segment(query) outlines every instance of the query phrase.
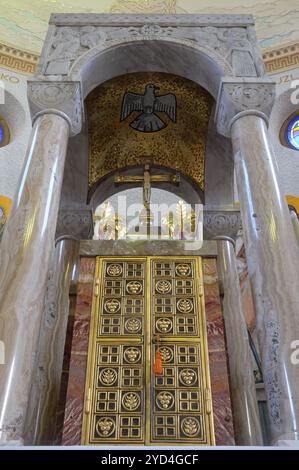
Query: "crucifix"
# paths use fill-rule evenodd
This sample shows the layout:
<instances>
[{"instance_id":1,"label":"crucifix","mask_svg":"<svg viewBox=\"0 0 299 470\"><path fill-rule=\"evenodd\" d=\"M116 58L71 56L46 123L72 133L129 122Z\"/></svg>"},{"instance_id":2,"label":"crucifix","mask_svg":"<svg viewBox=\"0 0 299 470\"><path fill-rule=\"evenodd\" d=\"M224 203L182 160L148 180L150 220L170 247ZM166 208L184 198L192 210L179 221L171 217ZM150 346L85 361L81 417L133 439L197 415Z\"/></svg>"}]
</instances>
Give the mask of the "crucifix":
<instances>
[{"instance_id":1,"label":"crucifix","mask_svg":"<svg viewBox=\"0 0 299 470\"><path fill-rule=\"evenodd\" d=\"M178 185L180 182L180 174L169 174L151 175L150 160L147 160L144 165L144 172L142 176L136 175L129 176L123 175L117 175L114 181L116 184L120 184L143 183L143 194L144 206L148 209L150 205L151 191L151 183L160 183L164 182L171 183Z\"/></svg>"}]
</instances>

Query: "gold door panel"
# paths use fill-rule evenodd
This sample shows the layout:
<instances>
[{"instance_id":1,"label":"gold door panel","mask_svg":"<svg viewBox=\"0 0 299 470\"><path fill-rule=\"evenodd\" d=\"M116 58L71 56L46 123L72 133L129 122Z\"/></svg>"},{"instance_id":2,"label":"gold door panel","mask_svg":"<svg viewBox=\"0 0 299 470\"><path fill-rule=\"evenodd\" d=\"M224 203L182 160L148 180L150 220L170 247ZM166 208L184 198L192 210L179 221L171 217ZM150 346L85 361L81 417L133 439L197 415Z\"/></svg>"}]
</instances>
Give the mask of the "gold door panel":
<instances>
[{"instance_id":1,"label":"gold door panel","mask_svg":"<svg viewBox=\"0 0 299 470\"><path fill-rule=\"evenodd\" d=\"M202 282L201 261L199 257L146 257L142 258L110 257L98 257L93 297L93 304L88 359L82 444L186 444L209 445L214 444L213 424ZM163 372L160 376L154 374L155 355L158 347L162 356Z\"/></svg>"}]
</instances>

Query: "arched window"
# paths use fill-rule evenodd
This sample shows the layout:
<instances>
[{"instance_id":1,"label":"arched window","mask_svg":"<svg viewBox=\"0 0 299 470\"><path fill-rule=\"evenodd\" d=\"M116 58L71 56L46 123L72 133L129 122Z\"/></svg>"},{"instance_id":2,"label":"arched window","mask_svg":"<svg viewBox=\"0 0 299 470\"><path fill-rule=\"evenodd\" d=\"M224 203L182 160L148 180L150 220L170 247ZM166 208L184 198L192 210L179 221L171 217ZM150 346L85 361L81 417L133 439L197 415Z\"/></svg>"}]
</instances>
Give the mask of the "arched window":
<instances>
[{"instance_id":1,"label":"arched window","mask_svg":"<svg viewBox=\"0 0 299 470\"><path fill-rule=\"evenodd\" d=\"M286 120L281 129L280 136L281 143L285 146L291 148L291 149L299 151L299 111L295 112L297 113L294 113Z\"/></svg>"},{"instance_id":2,"label":"arched window","mask_svg":"<svg viewBox=\"0 0 299 470\"><path fill-rule=\"evenodd\" d=\"M9 127L6 121L3 117L0 116L0 147L4 147L4 146L8 145L8 144L10 140L10 132Z\"/></svg>"}]
</instances>

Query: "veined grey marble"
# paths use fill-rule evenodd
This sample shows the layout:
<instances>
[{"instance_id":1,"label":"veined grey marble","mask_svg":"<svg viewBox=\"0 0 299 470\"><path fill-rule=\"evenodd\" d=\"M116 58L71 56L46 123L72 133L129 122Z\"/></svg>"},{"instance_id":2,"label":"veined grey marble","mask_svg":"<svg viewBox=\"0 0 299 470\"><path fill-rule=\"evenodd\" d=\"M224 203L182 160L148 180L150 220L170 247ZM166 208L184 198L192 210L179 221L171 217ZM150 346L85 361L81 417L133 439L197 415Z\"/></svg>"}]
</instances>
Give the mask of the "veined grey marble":
<instances>
[{"instance_id":1,"label":"veined grey marble","mask_svg":"<svg viewBox=\"0 0 299 470\"><path fill-rule=\"evenodd\" d=\"M32 383L27 411L24 436L26 445L54 445L56 436L56 414L58 406L66 335L69 310L69 294L72 271L79 253L79 240L65 239L58 242L55 249L52 264L49 270L43 317L41 325Z\"/></svg>"},{"instance_id":2,"label":"veined grey marble","mask_svg":"<svg viewBox=\"0 0 299 470\"><path fill-rule=\"evenodd\" d=\"M177 241L146 241L140 240L136 241L116 240L118 241L108 240L82 240L80 244L80 256L87 256L122 255L133 256L167 256L182 255L191 256L195 255L204 256L216 256L217 252L216 241L204 241L201 249L197 249L193 242Z\"/></svg>"},{"instance_id":3,"label":"veined grey marble","mask_svg":"<svg viewBox=\"0 0 299 470\"><path fill-rule=\"evenodd\" d=\"M91 55L96 51L102 51L118 44L135 41L160 40L177 40L192 47L197 46L210 55L227 71L231 70L235 76L260 76L264 74L264 68L261 53L258 47L253 27L253 16L239 15L164 15L151 14L147 15L79 14L53 14L50 19L50 24L41 57L38 75L57 75L62 77L69 75L72 68L76 70L76 64L81 57L87 54Z\"/></svg>"},{"instance_id":4,"label":"veined grey marble","mask_svg":"<svg viewBox=\"0 0 299 470\"><path fill-rule=\"evenodd\" d=\"M65 236L70 236L77 239L91 238L93 233L93 223L92 210L90 207L82 205L78 206L74 205L74 206L60 208L58 215L57 225L56 230L56 239Z\"/></svg>"},{"instance_id":5,"label":"veined grey marble","mask_svg":"<svg viewBox=\"0 0 299 470\"><path fill-rule=\"evenodd\" d=\"M232 211L210 210L204 210L203 215L203 225L204 239L212 239L218 236L225 235L234 239L236 238L237 234L241 227L241 218L239 210Z\"/></svg>"},{"instance_id":6,"label":"veined grey marble","mask_svg":"<svg viewBox=\"0 0 299 470\"><path fill-rule=\"evenodd\" d=\"M204 197L205 205L213 205L217 206L229 204L233 204L234 200L234 164L231 144L231 140L218 133L214 121L216 102L211 113L208 130L208 135L206 143L205 166L205 180Z\"/></svg>"},{"instance_id":7,"label":"veined grey marble","mask_svg":"<svg viewBox=\"0 0 299 470\"><path fill-rule=\"evenodd\" d=\"M257 332L261 354L265 387L267 395L273 443L282 440L299 440L299 379L298 366L293 358L294 349L299 337L299 276L299 260L298 247L285 198L279 187L276 162L268 138L266 124L263 118L253 115L240 115L232 125L232 141L234 153L236 172L249 274L253 290L255 308L257 315Z\"/></svg>"},{"instance_id":8,"label":"veined grey marble","mask_svg":"<svg viewBox=\"0 0 299 470\"><path fill-rule=\"evenodd\" d=\"M240 79L234 78L222 78L219 90L216 110L215 115L215 120L218 132L226 137L230 137L231 133L231 127L233 122L237 117L239 113L243 113L255 114L261 116L267 121L274 103L276 83L267 78L244 78Z\"/></svg>"},{"instance_id":9,"label":"veined grey marble","mask_svg":"<svg viewBox=\"0 0 299 470\"><path fill-rule=\"evenodd\" d=\"M232 400L235 435L237 445L263 445L253 371L251 365L251 355L242 303L239 279L236 264L234 246L234 242L227 237L218 237L217 241L218 255L217 261L223 292L223 311L227 343L230 376L230 388Z\"/></svg>"},{"instance_id":10,"label":"veined grey marble","mask_svg":"<svg viewBox=\"0 0 299 470\"><path fill-rule=\"evenodd\" d=\"M37 81L32 81L28 81L28 97L32 116L34 121L35 116L43 114L49 114L49 111L55 114L63 115L69 123L71 131L71 136L80 133L82 126L83 103L82 102L80 82L73 81L69 82Z\"/></svg>"},{"instance_id":11,"label":"veined grey marble","mask_svg":"<svg viewBox=\"0 0 299 470\"><path fill-rule=\"evenodd\" d=\"M69 130L69 125L65 119L57 115L49 114L37 118L32 131L18 191L7 222L1 243L0 256L1 271L0 276L0 317L1 327L0 338L5 347L5 364L0 366L0 444L12 441L22 441L24 425L28 402L41 319L49 265L54 240Z\"/></svg>"}]
</instances>

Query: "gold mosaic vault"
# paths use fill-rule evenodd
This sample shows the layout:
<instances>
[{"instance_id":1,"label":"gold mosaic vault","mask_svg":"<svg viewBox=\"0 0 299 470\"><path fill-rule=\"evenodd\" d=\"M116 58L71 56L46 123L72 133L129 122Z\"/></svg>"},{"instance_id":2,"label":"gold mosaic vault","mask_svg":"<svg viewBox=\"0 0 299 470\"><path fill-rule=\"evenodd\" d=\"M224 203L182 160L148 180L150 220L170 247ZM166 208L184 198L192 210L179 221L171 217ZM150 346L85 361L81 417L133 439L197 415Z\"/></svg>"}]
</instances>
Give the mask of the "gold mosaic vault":
<instances>
[{"instance_id":1,"label":"gold mosaic vault","mask_svg":"<svg viewBox=\"0 0 299 470\"><path fill-rule=\"evenodd\" d=\"M83 444L119 443L152 444L186 444L209 445L214 444L214 437L207 346L202 280L201 261L199 257L99 258L97 262L96 279L94 289L93 318L91 327L85 400L85 409L82 439ZM154 375L154 363L158 347L162 356L163 370L162 375Z\"/></svg>"},{"instance_id":2,"label":"gold mosaic vault","mask_svg":"<svg viewBox=\"0 0 299 470\"><path fill-rule=\"evenodd\" d=\"M87 98L86 103L88 120L89 148L89 186L92 187L101 178L114 170L136 165L144 165L144 156L153 157L153 163L179 171L195 180L204 191L204 170L205 152L209 120L214 99L205 90L195 83L182 77L164 73L154 73L148 72L123 75L106 82L95 89ZM156 95L171 93L176 94L177 106L177 122L173 123L164 113L158 113L168 126L159 132L143 133L131 128L129 122L141 113L137 112L132 113L129 119L120 122L120 116L124 92L143 93L145 85L152 82L160 88Z\"/></svg>"}]
</instances>

